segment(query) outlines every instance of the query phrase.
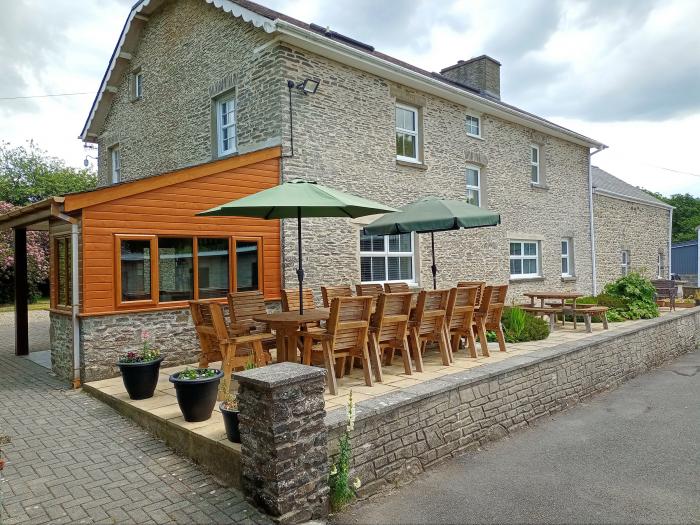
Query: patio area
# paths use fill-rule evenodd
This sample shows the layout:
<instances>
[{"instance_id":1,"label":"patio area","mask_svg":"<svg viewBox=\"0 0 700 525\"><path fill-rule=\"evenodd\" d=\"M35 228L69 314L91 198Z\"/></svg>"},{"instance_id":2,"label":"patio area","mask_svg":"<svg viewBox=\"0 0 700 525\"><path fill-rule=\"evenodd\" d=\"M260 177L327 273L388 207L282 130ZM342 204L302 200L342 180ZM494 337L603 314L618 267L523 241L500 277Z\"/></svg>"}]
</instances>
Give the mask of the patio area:
<instances>
[{"instance_id":1,"label":"patio area","mask_svg":"<svg viewBox=\"0 0 700 525\"><path fill-rule=\"evenodd\" d=\"M221 472L220 466L224 461L236 465L240 463L240 445L231 443L226 437L222 415L217 404L210 420L194 423L184 421L176 399L174 387L168 380L170 374L185 369L186 365L161 369L158 385L154 397L143 400L130 400L125 390L121 376L84 384L85 391L100 399L164 439L175 448L216 472ZM384 366L384 381L371 387L365 385L362 370L357 368L338 381L338 394L334 396L326 391L325 400L327 413L345 409L351 391L355 402L360 403L415 385L474 368L545 350L563 343L573 342L592 337L603 332L601 323L594 323L592 333L587 333L581 325L576 331L569 322L564 328L560 326L545 340L507 345L507 352L499 352L497 343L489 343L490 357L469 358L464 348L455 353L455 363L450 366L443 366L439 351L431 349L427 350L424 358L425 372L406 375L400 358L395 358L392 366ZM624 323L610 323L609 332L631 327L644 321L629 321ZM237 479L229 478L222 480L237 486ZM237 389L237 383L232 381L232 390ZM211 363L213 368L219 367L221 363Z\"/></svg>"}]
</instances>

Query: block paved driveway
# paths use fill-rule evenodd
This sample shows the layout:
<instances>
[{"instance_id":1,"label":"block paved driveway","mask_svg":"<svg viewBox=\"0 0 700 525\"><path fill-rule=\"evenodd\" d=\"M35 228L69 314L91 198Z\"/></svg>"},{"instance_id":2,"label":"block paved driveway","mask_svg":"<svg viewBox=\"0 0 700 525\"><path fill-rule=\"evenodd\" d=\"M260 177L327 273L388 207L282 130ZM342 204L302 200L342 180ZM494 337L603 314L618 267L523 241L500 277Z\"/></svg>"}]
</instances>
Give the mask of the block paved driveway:
<instances>
[{"instance_id":1,"label":"block paved driveway","mask_svg":"<svg viewBox=\"0 0 700 525\"><path fill-rule=\"evenodd\" d=\"M6 525L22 523L268 523L267 518L245 502L240 492L222 487L214 478L186 459L176 454L163 443L98 401L79 391L72 391L63 383L50 376L49 371L26 359L14 357L13 314L0 313L0 432L10 435L13 443L3 447L8 461L0 482L0 522ZM48 333L48 317L45 312L30 312L31 339L40 345Z\"/></svg>"},{"instance_id":2,"label":"block paved driveway","mask_svg":"<svg viewBox=\"0 0 700 525\"><path fill-rule=\"evenodd\" d=\"M431 470L415 482L365 505L359 505L336 517L334 523L410 523L414 524L463 523L700 523L700 354L698 350L626 383L616 390L596 396L569 411L555 415L528 429L490 445L484 450L459 457Z\"/></svg>"}]
</instances>

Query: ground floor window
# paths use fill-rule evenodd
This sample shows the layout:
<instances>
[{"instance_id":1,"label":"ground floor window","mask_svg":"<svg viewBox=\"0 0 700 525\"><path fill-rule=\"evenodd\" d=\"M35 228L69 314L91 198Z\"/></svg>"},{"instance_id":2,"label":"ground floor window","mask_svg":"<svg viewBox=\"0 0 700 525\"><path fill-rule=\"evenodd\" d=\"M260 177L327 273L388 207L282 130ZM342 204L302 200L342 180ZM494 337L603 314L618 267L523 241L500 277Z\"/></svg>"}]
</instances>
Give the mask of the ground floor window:
<instances>
[{"instance_id":1,"label":"ground floor window","mask_svg":"<svg viewBox=\"0 0 700 525\"><path fill-rule=\"evenodd\" d=\"M55 273L54 277L55 287L55 306L59 308L68 308L72 306L72 243L70 237L56 238L54 243L55 255Z\"/></svg>"},{"instance_id":2,"label":"ground floor window","mask_svg":"<svg viewBox=\"0 0 700 525\"><path fill-rule=\"evenodd\" d=\"M510 272L511 278L517 278L536 277L540 275L539 266L539 241L526 241L514 240L510 242Z\"/></svg>"},{"instance_id":3,"label":"ground floor window","mask_svg":"<svg viewBox=\"0 0 700 525\"><path fill-rule=\"evenodd\" d=\"M628 275L630 268L630 250L621 250L621 275L624 276Z\"/></svg>"},{"instance_id":4,"label":"ground floor window","mask_svg":"<svg viewBox=\"0 0 700 525\"><path fill-rule=\"evenodd\" d=\"M657 274L658 278L662 279L665 278L664 275L664 253L660 251L659 251L657 259Z\"/></svg>"},{"instance_id":5,"label":"ground floor window","mask_svg":"<svg viewBox=\"0 0 700 525\"><path fill-rule=\"evenodd\" d=\"M566 238L561 240L561 273L563 277L569 277L573 275L573 257L572 248L573 244L571 238Z\"/></svg>"},{"instance_id":6,"label":"ground floor window","mask_svg":"<svg viewBox=\"0 0 700 525\"><path fill-rule=\"evenodd\" d=\"M414 243L412 234L404 234L384 236L366 235L361 233L360 245L361 279L362 283L402 281L414 282Z\"/></svg>"},{"instance_id":7,"label":"ground floor window","mask_svg":"<svg viewBox=\"0 0 700 525\"><path fill-rule=\"evenodd\" d=\"M136 236L116 235L118 297L119 305L141 303L150 304L180 302L189 300L225 298L230 291L248 291L260 289L261 281L262 238L210 237L181 237L146 235Z\"/></svg>"}]
</instances>

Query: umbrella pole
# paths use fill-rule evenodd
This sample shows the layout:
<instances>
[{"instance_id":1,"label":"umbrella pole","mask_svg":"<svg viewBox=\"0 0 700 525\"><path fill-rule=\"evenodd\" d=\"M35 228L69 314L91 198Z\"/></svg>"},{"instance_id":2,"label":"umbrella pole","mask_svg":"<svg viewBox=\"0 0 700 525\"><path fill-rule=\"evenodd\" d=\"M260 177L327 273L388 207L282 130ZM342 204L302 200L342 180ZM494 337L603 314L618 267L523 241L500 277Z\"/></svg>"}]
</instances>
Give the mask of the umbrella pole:
<instances>
[{"instance_id":1,"label":"umbrella pole","mask_svg":"<svg viewBox=\"0 0 700 525\"><path fill-rule=\"evenodd\" d=\"M433 288L436 289L436 278L437 268L435 262L435 251L434 236L434 232L431 232L431 244L432 260L432 264L431 268L433 279Z\"/></svg>"},{"instance_id":2,"label":"umbrella pole","mask_svg":"<svg viewBox=\"0 0 700 525\"><path fill-rule=\"evenodd\" d=\"M298 253L299 267L297 270L297 274L299 285L299 313L302 314L304 313L303 301L303 287L304 273L302 259L302 234L301 211L301 207L297 207L298 231Z\"/></svg>"}]
</instances>

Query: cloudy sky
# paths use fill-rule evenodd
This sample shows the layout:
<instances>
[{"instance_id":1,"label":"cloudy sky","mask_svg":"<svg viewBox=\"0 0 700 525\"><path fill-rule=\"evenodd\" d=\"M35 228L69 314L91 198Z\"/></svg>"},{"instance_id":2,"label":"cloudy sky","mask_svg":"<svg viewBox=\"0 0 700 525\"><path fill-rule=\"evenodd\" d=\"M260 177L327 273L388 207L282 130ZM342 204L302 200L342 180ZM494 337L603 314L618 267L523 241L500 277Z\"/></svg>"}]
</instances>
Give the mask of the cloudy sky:
<instances>
[{"instance_id":1,"label":"cloudy sky","mask_svg":"<svg viewBox=\"0 0 700 525\"><path fill-rule=\"evenodd\" d=\"M608 144L609 149L595 156L595 163L631 183L666 194L690 192L700 197L700 157L697 144L700 130L700 1L690 0L262 0L266 5L305 21L318 23L366 42L387 53L431 71L437 71L460 60L486 53L502 62L502 99ZM86 153L78 136L133 0L0 0L0 140L18 144L33 138L42 148L74 165L81 166ZM88 93L48 98L12 98L62 93Z\"/></svg>"}]
</instances>

